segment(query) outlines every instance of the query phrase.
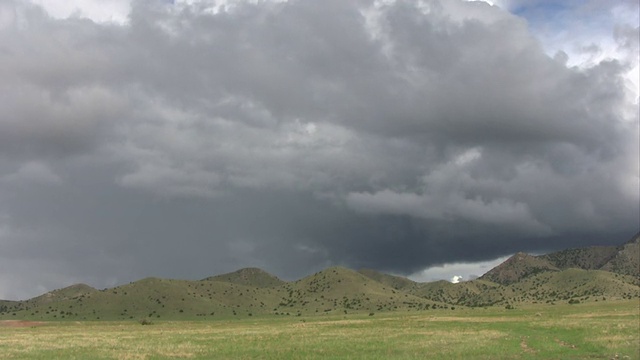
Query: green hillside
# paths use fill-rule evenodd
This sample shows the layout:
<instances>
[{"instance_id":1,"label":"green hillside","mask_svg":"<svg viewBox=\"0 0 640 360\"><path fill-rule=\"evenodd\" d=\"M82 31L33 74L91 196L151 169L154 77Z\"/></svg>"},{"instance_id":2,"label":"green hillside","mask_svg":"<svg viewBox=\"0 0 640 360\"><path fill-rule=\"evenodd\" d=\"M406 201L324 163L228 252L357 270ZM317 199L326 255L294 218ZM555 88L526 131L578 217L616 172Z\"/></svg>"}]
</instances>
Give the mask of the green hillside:
<instances>
[{"instance_id":1,"label":"green hillside","mask_svg":"<svg viewBox=\"0 0 640 360\"><path fill-rule=\"evenodd\" d=\"M520 281L525 278L541 272L555 271L559 271L559 269L547 260L542 258L533 256L523 253L518 253L480 277L480 279L489 281L504 285L508 285Z\"/></svg>"},{"instance_id":2,"label":"green hillside","mask_svg":"<svg viewBox=\"0 0 640 360\"><path fill-rule=\"evenodd\" d=\"M510 300L520 302L529 302L580 301L591 301L628 299L640 297L640 283L634 277L598 270L567 269L560 272L538 274L519 283L513 284L506 289L505 294Z\"/></svg>"},{"instance_id":3,"label":"green hillside","mask_svg":"<svg viewBox=\"0 0 640 360\"><path fill-rule=\"evenodd\" d=\"M586 270L602 270L622 274L640 277L640 233L637 233L627 242L619 246L595 246L583 248L569 249L559 251L535 257L538 259L543 260L560 269L565 269L574 268Z\"/></svg>"},{"instance_id":4,"label":"green hillside","mask_svg":"<svg viewBox=\"0 0 640 360\"><path fill-rule=\"evenodd\" d=\"M148 278L128 284L108 289L78 295L70 298L66 297L55 301L42 301L42 296L19 303L22 310L20 314L33 319L74 319L89 320L110 319L117 320L147 318L170 319L208 317L227 317L231 316L269 313L278 298L275 291L260 288L215 281L193 281Z\"/></svg>"},{"instance_id":5,"label":"green hillside","mask_svg":"<svg viewBox=\"0 0 640 360\"><path fill-rule=\"evenodd\" d=\"M287 292L280 306L281 312L289 307L297 309L301 312L324 313L359 311L373 312L378 311L407 310L418 310L442 308L449 308L445 303L439 303L415 296L406 292L400 291L365 276L358 272L341 267L332 267L309 276L284 286Z\"/></svg>"},{"instance_id":6,"label":"green hillside","mask_svg":"<svg viewBox=\"0 0 640 360\"><path fill-rule=\"evenodd\" d=\"M605 264L601 268L602 270L634 276L640 279L640 232L629 241L620 247L618 247L615 255Z\"/></svg>"},{"instance_id":7,"label":"green hillside","mask_svg":"<svg viewBox=\"0 0 640 360\"><path fill-rule=\"evenodd\" d=\"M148 278L112 288L97 290L85 284L78 284L52 291L25 301L0 301L0 319L57 320L161 320L246 318L253 316L300 316L356 313L371 314L389 311L424 311L462 307L502 306L508 308L530 304L554 305L560 303L577 303L629 299L640 299L639 254L639 235L619 247L596 247L566 250L540 256L518 253L477 279L455 284L445 281L418 283L402 277L365 269L356 271L341 267L332 267L292 282L286 282L258 268L247 268L197 281Z\"/></svg>"},{"instance_id":8,"label":"green hillside","mask_svg":"<svg viewBox=\"0 0 640 360\"><path fill-rule=\"evenodd\" d=\"M415 295L432 300L451 304L473 306L479 305L476 300L482 294L492 293L496 289L502 287L498 284L490 281L479 279L470 281L460 282L455 284L444 280L428 283L421 284L411 292ZM485 300L481 304L491 303L491 301Z\"/></svg>"},{"instance_id":9,"label":"green hillside","mask_svg":"<svg viewBox=\"0 0 640 360\"><path fill-rule=\"evenodd\" d=\"M280 286L285 284L285 282L275 276L257 268L244 268L236 271L203 279L203 281L219 281L248 286L262 288L271 288Z\"/></svg>"},{"instance_id":10,"label":"green hillside","mask_svg":"<svg viewBox=\"0 0 640 360\"><path fill-rule=\"evenodd\" d=\"M76 284L61 289L57 289L26 301L29 306L39 306L51 303L54 303L79 297L84 295L88 295L93 293L98 292L98 290L88 285L84 284Z\"/></svg>"},{"instance_id":11,"label":"green hillside","mask_svg":"<svg viewBox=\"0 0 640 360\"><path fill-rule=\"evenodd\" d=\"M0 319L20 318L38 320L95 320L160 319L164 320L183 319L203 319L273 315L329 314L334 313L447 308L447 305L395 290L349 269L341 268L330 268L297 281L273 287L265 287L263 271L250 271L257 277L253 280L245 271L235 272L245 274L239 277L225 275L194 281L148 278L106 290L96 290L84 285L76 285L49 293L26 301L10 303L14 306L0 313ZM249 286L227 281L217 281L217 278L258 285Z\"/></svg>"},{"instance_id":12,"label":"green hillside","mask_svg":"<svg viewBox=\"0 0 640 360\"><path fill-rule=\"evenodd\" d=\"M548 254L539 256L538 258L546 260L555 266L561 269L576 268L587 270L598 270L614 257L618 251L617 247L613 246L595 246L597 247L592 247L573 249L569 249Z\"/></svg>"},{"instance_id":13,"label":"green hillside","mask_svg":"<svg viewBox=\"0 0 640 360\"><path fill-rule=\"evenodd\" d=\"M493 286L486 284L482 290L468 291L462 292L454 286L459 284L443 284L441 292L435 291L444 300L447 296L451 298L447 301L468 306L491 306L498 305L502 306L520 304L545 304L591 302L640 298L640 283L635 277L598 270L568 269L560 271L541 272L506 286L497 284Z\"/></svg>"},{"instance_id":14,"label":"green hillside","mask_svg":"<svg viewBox=\"0 0 640 360\"><path fill-rule=\"evenodd\" d=\"M14 309L20 306L20 302L16 301L2 300L0 300L0 314L6 313L10 313L14 311Z\"/></svg>"},{"instance_id":15,"label":"green hillside","mask_svg":"<svg viewBox=\"0 0 640 360\"><path fill-rule=\"evenodd\" d=\"M414 288L417 286L417 283L411 280L401 276L391 275L383 273L370 269L362 269L357 272L363 275L380 283L396 290L406 290Z\"/></svg>"}]
</instances>

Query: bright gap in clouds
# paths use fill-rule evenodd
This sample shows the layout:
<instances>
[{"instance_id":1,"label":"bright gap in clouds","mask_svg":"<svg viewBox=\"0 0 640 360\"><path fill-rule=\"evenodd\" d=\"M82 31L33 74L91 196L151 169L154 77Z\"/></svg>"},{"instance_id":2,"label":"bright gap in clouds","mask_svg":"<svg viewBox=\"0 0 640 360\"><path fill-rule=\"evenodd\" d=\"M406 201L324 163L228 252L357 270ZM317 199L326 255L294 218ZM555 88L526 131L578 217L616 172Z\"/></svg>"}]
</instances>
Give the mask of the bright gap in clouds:
<instances>
[{"instance_id":1,"label":"bright gap in clouds","mask_svg":"<svg viewBox=\"0 0 640 360\"><path fill-rule=\"evenodd\" d=\"M76 17L89 19L97 23L107 23L123 25L127 24L129 15L131 11L131 6L132 0L29 0L34 4L40 6L52 17L58 19L63 19ZM208 10L211 10L214 14L221 8L228 7L234 1L222 0L212 0L208 1L196 0L165 0L166 5L175 5L179 10L182 6L200 3L205 3ZM288 0L270 0L273 2L283 2Z\"/></svg>"},{"instance_id":2,"label":"bright gap in clouds","mask_svg":"<svg viewBox=\"0 0 640 360\"><path fill-rule=\"evenodd\" d=\"M71 17L87 18L97 23L113 23L122 25L126 23L131 9L131 0L31 0L32 3L41 6L52 18L63 19Z\"/></svg>"},{"instance_id":3,"label":"bright gap in clouds","mask_svg":"<svg viewBox=\"0 0 640 360\"><path fill-rule=\"evenodd\" d=\"M531 31L539 40L549 56L565 59L567 66L586 69L605 61L616 59L627 62L629 66L625 79L632 99L638 104L639 87L640 81L639 77L638 28L640 21L640 4L636 1L621 1L612 7L605 2L590 0L571 2L507 0L499 6L526 20Z\"/></svg>"},{"instance_id":4,"label":"bright gap in clouds","mask_svg":"<svg viewBox=\"0 0 640 360\"><path fill-rule=\"evenodd\" d=\"M438 266L430 267L410 275L407 277L410 279L417 282L429 282L442 280L446 280L455 283L472 280L480 276L507 260L511 255L492 260L472 263L449 263Z\"/></svg>"}]
</instances>

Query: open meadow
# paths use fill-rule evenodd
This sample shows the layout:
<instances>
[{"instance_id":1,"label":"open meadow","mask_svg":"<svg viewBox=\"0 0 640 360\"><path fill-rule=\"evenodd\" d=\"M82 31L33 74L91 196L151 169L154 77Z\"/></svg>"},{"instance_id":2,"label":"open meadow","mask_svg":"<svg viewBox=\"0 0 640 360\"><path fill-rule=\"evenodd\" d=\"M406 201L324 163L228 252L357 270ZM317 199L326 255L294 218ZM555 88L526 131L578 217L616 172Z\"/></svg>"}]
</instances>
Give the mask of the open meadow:
<instances>
[{"instance_id":1,"label":"open meadow","mask_svg":"<svg viewBox=\"0 0 640 360\"><path fill-rule=\"evenodd\" d=\"M362 359L429 359L640 359L640 310L638 300L604 302L570 305L536 305L509 310L500 307L398 312L348 314L324 316L267 316L232 319L180 321L158 321L145 327L136 321L74 321L40 322L3 321L0 326L0 359L168 359L184 358L197 359L304 359L317 358Z\"/></svg>"}]
</instances>

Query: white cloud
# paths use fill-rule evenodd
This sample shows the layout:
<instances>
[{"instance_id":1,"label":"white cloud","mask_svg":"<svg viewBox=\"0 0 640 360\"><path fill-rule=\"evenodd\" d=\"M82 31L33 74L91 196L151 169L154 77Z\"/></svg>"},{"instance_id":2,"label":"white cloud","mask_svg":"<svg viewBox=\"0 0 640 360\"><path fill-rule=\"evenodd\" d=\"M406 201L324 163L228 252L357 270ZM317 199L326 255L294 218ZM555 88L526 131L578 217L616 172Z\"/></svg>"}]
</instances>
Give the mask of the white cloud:
<instances>
[{"instance_id":1,"label":"white cloud","mask_svg":"<svg viewBox=\"0 0 640 360\"><path fill-rule=\"evenodd\" d=\"M124 24L127 22L129 13L131 9L131 0L28 0L35 4L41 6L50 16L59 19L65 19L70 17L87 18L98 23L109 23Z\"/></svg>"}]
</instances>

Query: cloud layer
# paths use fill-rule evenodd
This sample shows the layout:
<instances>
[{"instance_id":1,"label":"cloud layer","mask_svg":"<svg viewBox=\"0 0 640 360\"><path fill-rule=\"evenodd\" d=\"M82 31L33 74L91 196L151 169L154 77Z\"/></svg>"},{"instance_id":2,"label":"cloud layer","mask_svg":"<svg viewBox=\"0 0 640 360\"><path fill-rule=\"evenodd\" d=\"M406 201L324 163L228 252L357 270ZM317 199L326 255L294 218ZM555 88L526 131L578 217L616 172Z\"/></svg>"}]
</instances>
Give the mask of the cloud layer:
<instances>
[{"instance_id":1,"label":"cloud layer","mask_svg":"<svg viewBox=\"0 0 640 360\"><path fill-rule=\"evenodd\" d=\"M625 23L609 30L620 46L617 57L573 67L566 52L550 57L523 18L483 2L439 1L292 1L238 2L226 3L145 1L113 2L114 8L131 10L126 21L94 22L78 13L68 18L53 17L44 8L21 1L6 1L0 5L0 222L0 298L33 296L39 291L81 280L102 287L150 275L195 278L247 266L259 266L286 278L300 276L333 263L409 274L442 263L488 260L519 250L537 251L593 243L619 243L638 229L638 93L625 81L637 58L638 36Z\"/></svg>"}]
</instances>

